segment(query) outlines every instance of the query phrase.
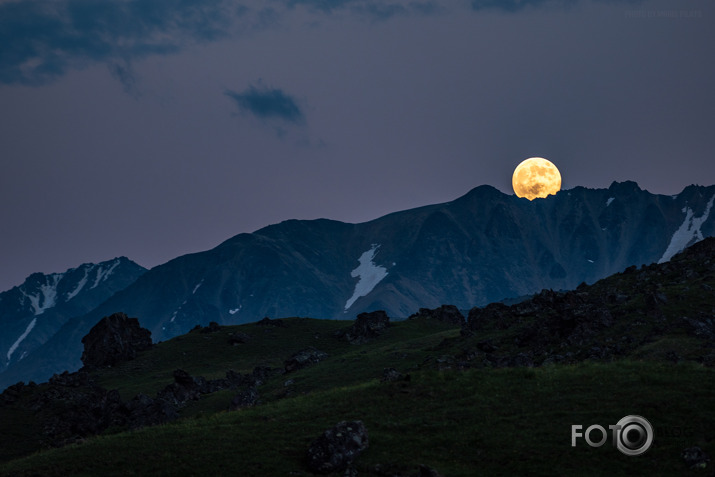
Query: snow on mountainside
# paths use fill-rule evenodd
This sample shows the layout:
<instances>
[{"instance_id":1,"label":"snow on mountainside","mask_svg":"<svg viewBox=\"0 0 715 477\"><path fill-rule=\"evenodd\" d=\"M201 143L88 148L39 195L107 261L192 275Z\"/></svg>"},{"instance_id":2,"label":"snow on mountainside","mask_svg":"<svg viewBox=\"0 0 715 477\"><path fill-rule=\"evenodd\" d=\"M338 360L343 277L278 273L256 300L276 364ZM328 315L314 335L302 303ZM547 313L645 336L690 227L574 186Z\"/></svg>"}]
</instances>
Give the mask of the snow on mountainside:
<instances>
[{"instance_id":1,"label":"snow on mountainside","mask_svg":"<svg viewBox=\"0 0 715 477\"><path fill-rule=\"evenodd\" d=\"M686 206L682 210L686 215L685 219L679 229L674 232L668 247L658 262L661 263L668 261L675 255L690 245L704 239L701 228L704 223L708 218L715 199L715 194L708 203L706 208L702 216L696 218L692 209Z\"/></svg>"},{"instance_id":2,"label":"snow on mountainside","mask_svg":"<svg viewBox=\"0 0 715 477\"><path fill-rule=\"evenodd\" d=\"M10 364L21 360L29 353L49 339L68 319L85 313L131 283L146 270L123 257L97 264L84 264L61 273L44 274L36 273L27 278L24 283L0 294L0 325L4 331L0 338L0 349L5 359L0 359L0 371Z\"/></svg>"},{"instance_id":3,"label":"snow on mountainside","mask_svg":"<svg viewBox=\"0 0 715 477\"><path fill-rule=\"evenodd\" d=\"M358 298L368 295L375 287L378 283L388 275L387 269L381 266L376 265L373 261L377 250L380 244L372 244L371 249L363 253L358 260L360 264L358 267L351 271L351 276L360 280L356 283L354 293L347 301L344 308L346 313Z\"/></svg>"},{"instance_id":4,"label":"snow on mountainside","mask_svg":"<svg viewBox=\"0 0 715 477\"><path fill-rule=\"evenodd\" d=\"M53 308L34 314L52 300L52 279L47 278L26 294L37 296L36 303L25 297L26 314L17 319L5 342L0 342L3 357L29 327L30 331L11 354L13 365L0 376L0 387L25 379L45 379L54 372L78 368L82 338L100 318L121 311L138 318L158 342L186 332L199 323L240 324L268 317L306 316L329 319L351 319L361 312L382 309L395 318L409 316L421 307L434 308L447 303L464 310L502 299L529 295L545 289L573 289L583 282L590 283L626 268L668 259L693 242L715 234L715 187L689 186L676 196L653 195L633 182L614 183L607 189L574 188L534 202L504 194L491 186L481 186L452 201L394 213L365 223L350 224L329 220L289 220L251 233L238 235L207 251L181 256L151 270L95 308L68 321L46 344L17 362ZM78 271L72 286L63 288L61 279L54 295L57 302L80 288L83 293L112 267L105 263L100 270ZM34 329L29 326L33 317L38 317ZM0 309L5 305L5 296L1 296Z\"/></svg>"}]
</instances>

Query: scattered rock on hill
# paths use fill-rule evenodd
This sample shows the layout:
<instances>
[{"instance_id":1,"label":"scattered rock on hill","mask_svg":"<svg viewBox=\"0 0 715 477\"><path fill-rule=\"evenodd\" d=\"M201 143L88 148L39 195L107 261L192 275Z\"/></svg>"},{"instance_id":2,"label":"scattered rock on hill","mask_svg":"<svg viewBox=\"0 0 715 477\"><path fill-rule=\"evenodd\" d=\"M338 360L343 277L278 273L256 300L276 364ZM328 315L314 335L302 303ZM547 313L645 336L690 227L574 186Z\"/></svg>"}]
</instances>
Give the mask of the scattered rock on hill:
<instances>
[{"instance_id":1,"label":"scattered rock on hill","mask_svg":"<svg viewBox=\"0 0 715 477\"><path fill-rule=\"evenodd\" d=\"M383 371L383 375L381 381L384 382L391 382L403 380L410 381L410 375L405 375L399 372L394 368L385 368Z\"/></svg>"},{"instance_id":2,"label":"scattered rock on hill","mask_svg":"<svg viewBox=\"0 0 715 477\"><path fill-rule=\"evenodd\" d=\"M131 400L125 403L122 410L126 416L126 425L133 429L165 423L173 420L179 417L174 406L163 400L159 399L153 399L143 394L138 394Z\"/></svg>"},{"instance_id":3,"label":"scattered rock on hill","mask_svg":"<svg viewBox=\"0 0 715 477\"><path fill-rule=\"evenodd\" d=\"M228 343L233 346L235 346L246 343L249 339L250 341L250 336L244 333L238 332L237 332L229 334Z\"/></svg>"},{"instance_id":4,"label":"scattered rock on hill","mask_svg":"<svg viewBox=\"0 0 715 477\"><path fill-rule=\"evenodd\" d=\"M430 467L426 465L420 464L419 467L419 472L418 476L421 477L442 477L442 476L437 470Z\"/></svg>"},{"instance_id":5,"label":"scattered rock on hill","mask_svg":"<svg viewBox=\"0 0 715 477\"><path fill-rule=\"evenodd\" d=\"M341 421L334 427L327 430L311 444L307 452L308 467L313 472L325 474L344 471L369 445L367 429L361 421Z\"/></svg>"},{"instance_id":6,"label":"scattered rock on hill","mask_svg":"<svg viewBox=\"0 0 715 477\"><path fill-rule=\"evenodd\" d=\"M28 384L26 386L24 382L21 381L17 383L6 388L0 395L0 406L13 404L19 400L23 392L27 389L33 389L38 386L32 381Z\"/></svg>"},{"instance_id":7,"label":"scattered rock on hill","mask_svg":"<svg viewBox=\"0 0 715 477\"><path fill-rule=\"evenodd\" d=\"M285 324L282 320L278 319L273 319L273 320L268 317L264 317L263 319L255 323L256 325L261 326L287 327L286 326Z\"/></svg>"},{"instance_id":8,"label":"scattered rock on hill","mask_svg":"<svg viewBox=\"0 0 715 477\"><path fill-rule=\"evenodd\" d=\"M352 344L362 344L380 335L389 325L389 318L385 311L379 310L377 311L360 313L351 327L334 333L336 337L345 339Z\"/></svg>"},{"instance_id":9,"label":"scattered rock on hill","mask_svg":"<svg viewBox=\"0 0 715 477\"><path fill-rule=\"evenodd\" d=\"M419 317L424 317L447 323L463 326L465 323L465 318L456 306L452 305L443 305L438 308L433 309L423 308L419 309L418 313L412 315L407 319L413 319Z\"/></svg>"},{"instance_id":10,"label":"scattered rock on hill","mask_svg":"<svg viewBox=\"0 0 715 477\"><path fill-rule=\"evenodd\" d=\"M259 399L259 395L257 391L254 387L249 387L239 392L232 400L230 404L229 410L236 410L244 408L253 406L258 403Z\"/></svg>"},{"instance_id":11,"label":"scattered rock on hill","mask_svg":"<svg viewBox=\"0 0 715 477\"><path fill-rule=\"evenodd\" d=\"M296 353L284 362L285 368L285 372L291 372L319 362L328 357L328 354L312 347L310 347Z\"/></svg>"},{"instance_id":12,"label":"scattered rock on hill","mask_svg":"<svg viewBox=\"0 0 715 477\"><path fill-rule=\"evenodd\" d=\"M211 333L220 331L221 329L220 325L216 322L215 321L211 321L208 326L202 328L201 331L203 333Z\"/></svg>"},{"instance_id":13,"label":"scattered rock on hill","mask_svg":"<svg viewBox=\"0 0 715 477\"><path fill-rule=\"evenodd\" d=\"M137 318L129 318L125 313L115 313L99 321L81 341L84 345L84 351L81 358L85 368L89 370L113 366L121 362L134 359L138 353L151 347L152 343L150 331L141 327Z\"/></svg>"}]
</instances>

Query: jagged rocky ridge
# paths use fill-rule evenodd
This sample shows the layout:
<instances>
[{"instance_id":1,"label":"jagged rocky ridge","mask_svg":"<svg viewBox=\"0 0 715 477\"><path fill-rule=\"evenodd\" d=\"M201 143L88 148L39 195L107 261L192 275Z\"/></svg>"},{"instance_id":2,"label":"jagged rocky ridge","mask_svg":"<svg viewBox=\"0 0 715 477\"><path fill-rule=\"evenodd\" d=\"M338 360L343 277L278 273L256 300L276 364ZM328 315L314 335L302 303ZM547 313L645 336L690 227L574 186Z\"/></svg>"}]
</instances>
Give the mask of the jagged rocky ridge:
<instances>
[{"instance_id":1,"label":"jagged rocky ridge","mask_svg":"<svg viewBox=\"0 0 715 477\"><path fill-rule=\"evenodd\" d=\"M442 362L462 367L481 366L535 366L562 362L571 363L588 359L609 361L631 355L634 351L667 335L680 337L680 341L658 347L658 358L674 361L693 360L709 366L715 365L715 248L715 238L707 238L662 264L653 264L639 268L632 266L620 273L589 286L582 284L573 291L559 292L544 290L527 300L511 306L495 303L471 310L462 331L466 344L460 353Z\"/></svg>"},{"instance_id":2,"label":"jagged rocky ridge","mask_svg":"<svg viewBox=\"0 0 715 477\"><path fill-rule=\"evenodd\" d=\"M20 361L46 342L71 318L86 313L133 282L147 270L123 256L112 260L95 264L85 264L61 273L48 274L36 273L28 277L24 283L0 294L0 325L3 331L0 335L0 373L9 366Z\"/></svg>"}]
</instances>

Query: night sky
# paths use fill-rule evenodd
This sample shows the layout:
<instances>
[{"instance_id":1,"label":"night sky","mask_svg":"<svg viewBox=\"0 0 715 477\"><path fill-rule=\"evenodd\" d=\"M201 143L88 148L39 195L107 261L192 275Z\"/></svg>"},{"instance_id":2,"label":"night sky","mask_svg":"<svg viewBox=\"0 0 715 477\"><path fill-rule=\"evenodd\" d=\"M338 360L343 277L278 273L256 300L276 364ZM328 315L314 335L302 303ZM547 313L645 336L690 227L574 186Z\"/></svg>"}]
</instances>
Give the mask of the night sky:
<instances>
[{"instance_id":1,"label":"night sky","mask_svg":"<svg viewBox=\"0 0 715 477\"><path fill-rule=\"evenodd\" d=\"M231 0L0 0L0 291L19 284L32 272L55 272L124 255L149 268L180 255L210 249L229 237L287 219L329 218L349 222L366 221L394 211L455 199L478 185L489 184L510 195L512 170L526 157L544 156L560 167L564 190L578 186L605 188L613 181L634 180L653 193L676 194L689 184L715 185L715 0L626 1L612 0L470 0L460 1L280 0L238 2Z\"/></svg>"}]
</instances>

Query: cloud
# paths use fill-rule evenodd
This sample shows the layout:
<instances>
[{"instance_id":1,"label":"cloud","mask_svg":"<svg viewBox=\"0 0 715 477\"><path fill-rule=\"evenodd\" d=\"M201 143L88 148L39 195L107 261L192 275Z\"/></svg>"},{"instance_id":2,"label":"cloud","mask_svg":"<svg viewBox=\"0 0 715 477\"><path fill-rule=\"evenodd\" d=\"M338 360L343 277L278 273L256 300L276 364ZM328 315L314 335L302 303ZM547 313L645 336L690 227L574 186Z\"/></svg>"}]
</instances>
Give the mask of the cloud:
<instances>
[{"instance_id":1,"label":"cloud","mask_svg":"<svg viewBox=\"0 0 715 477\"><path fill-rule=\"evenodd\" d=\"M471 6L474 11L487 10L502 10L508 12L517 12L528 7L545 7L549 6L562 7L567 7L575 5L580 0L471 0ZM607 3L620 3L635 4L640 3L644 0L593 0L594 2Z\"/></svg>"},{"instance_id":2,"label":"cloud","mask_svg":"<svg viewBox=\"0 0 715 477\"><path fill-rule=\"evenodd\" d=\"M367 0L286 0L285 4L289 7L294 7L297 5L303 5L315 11L326 13L331 13L343 10L348 10L353 13L367 17L373 20L387 20L397 16L403 16L411 14L426 15L432 15L443 11L433 0L419 1L403 1L391 2Z\"/></svg>"},{"instance_id":3,"label":"cloud","mask_svg":"<svg viewBox=\"0 0 715 477\"><path fill-rule=\"evenodd\" d=\"M129 79L127 66L116 67L118 61L127 65L129 60L143 58L150 55L176 53L188 44L213 41L225 37L228 33L232 18L242 13L230 0L27 0L0 2L0 83L11 84L40 85L53 81L73 69L78 69L95 62L108 62L113 75L122 81L125 88Z\"/></svg>"},{"instance_id":4,"label":"cloud","mask_svg":"<svg viewBox=\"0 0 715 477\"><path fill-rule=\"evenodd\" d=\"M304 113L293 98L279 89L250 86L244 92L238 93L227 89L224 94L232 99L238 107L240 111L250 114L262 120L276 120L298 124L303 123L305 119Z\"/></svg>"},{"instance_id":5,"label":"cloud","mask_svg":"<svg viewBox=\"0 0 715 477\"><path fill-rule=\"evenodd\" d=\"M122 64L118 62L112 62L108 64L108 68L110 75L121 83L124 91L128 94L137 98L141 95L137 86L137 80L131 63L127 61Z\"/></svg>"}]
</instances>

